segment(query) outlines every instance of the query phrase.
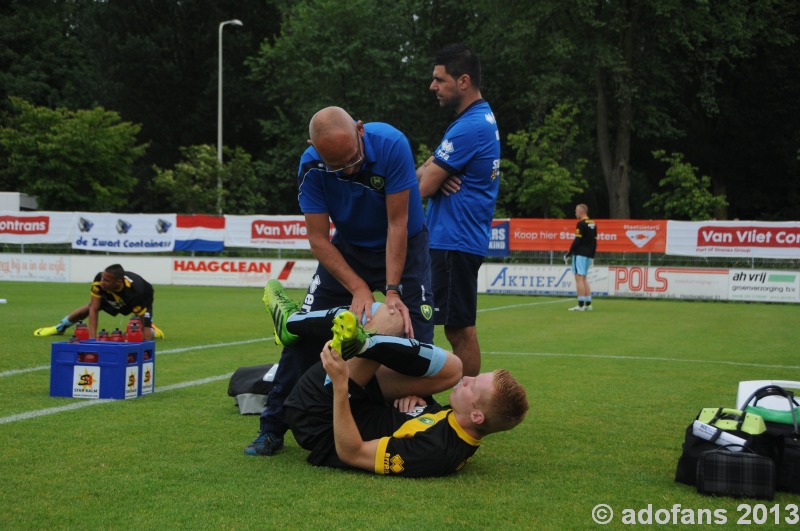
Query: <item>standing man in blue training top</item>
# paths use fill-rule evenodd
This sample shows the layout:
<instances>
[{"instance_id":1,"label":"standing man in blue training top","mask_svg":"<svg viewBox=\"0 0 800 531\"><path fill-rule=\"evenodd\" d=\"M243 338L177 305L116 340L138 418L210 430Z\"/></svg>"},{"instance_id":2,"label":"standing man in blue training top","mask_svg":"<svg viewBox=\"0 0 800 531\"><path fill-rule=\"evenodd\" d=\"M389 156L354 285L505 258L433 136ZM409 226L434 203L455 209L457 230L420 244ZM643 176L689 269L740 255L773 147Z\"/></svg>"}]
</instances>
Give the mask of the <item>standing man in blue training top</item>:
<instances>
[{"instance_id":1,"label":"standing man in blue training top","mask_svg":"<svg viewBox=\"0 0 800 531\"><path fill-rule=\"evenodd\" d=\"M428 198L427 222L430 232L431 261L435 306L435 324L442 325L455 355L461 359L465 377L479 374L481 361L476 329L477 293L477 278L479 269L487 253L495 205L499 189L500 138L493 112L480 93L480 63L477 54L465 44L450 44L436 54L431 90L435 93L441 107L454 110L457 116L445 133L439 148L417 171L422 196Z\"/></svg>"},{"instance_id":2,"label":"standing man in blue training top","mask_svg":"<svg viewBox=\"0 0 800 531\"><path fill-rule=\"evenodd\" d=\"M428 238L411 149L408 141L402 133L388 124L355 122L346 111L338 107L327 107L316 113L309 123L309 147L302 156L298 175L300 208L304 212L311 252L320 261L300 309L305 312L345 305L369 326L375 304L374 291L382 291L390 313L398 312L403 318L405 335L430 344L433 340L432 299ZM247 455L272 455L283 446L283 437L288 428L284 411L284 401L302 375L318 360L324 341L318 338L299 337L286 331L285 323L276 323L276 336L284 346L266 408L261 417L259 436L244 449ZM331 220L336 229L333 239L329 238ZM270 303L265 287L265 303Z\"/></svg>"},{"instance_id":3,"label":"standing man in blue training top","mask_svg":"<svg viewBox=\"0 0 800 531\"><path fill-rule=\"evenodd\" d=\"M575 215L578 220L575 237L568 252L564 257L565 262L572 256L572 271L575 277L578 300L578 305L568 309L572 311L592 311L591 289L587 277L589 268L595 255L597 243L597 229L595 223L588 216L588 207L584 204L578 204L575 210Z\"/></svg>"}]
</instances>

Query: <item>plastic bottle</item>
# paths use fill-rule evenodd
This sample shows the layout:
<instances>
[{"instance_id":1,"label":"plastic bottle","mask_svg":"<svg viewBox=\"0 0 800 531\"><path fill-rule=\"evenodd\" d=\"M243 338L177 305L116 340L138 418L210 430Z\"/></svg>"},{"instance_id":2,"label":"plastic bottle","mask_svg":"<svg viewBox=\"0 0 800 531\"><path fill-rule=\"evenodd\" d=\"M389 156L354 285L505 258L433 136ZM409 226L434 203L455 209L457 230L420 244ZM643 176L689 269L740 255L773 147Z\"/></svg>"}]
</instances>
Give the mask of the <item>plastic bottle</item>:
<instances>
[{"instance_id":1,"label":"plastic bottle","mask_svg":"<svg viewBox=\"0 0 800 531\"><path fill-rule=\"evenodd\" d=\"M80 340L76 335L72 335L72 337L67 341L70 343L79 343L80 341Z\"/></svg>"},{"instance_id":2,"label":"plastic bottle","mask_svg":"<svg viewBox=\"0 0 800 531\"><path fill-rule=\"evenodd\" d=\"M98 334L98 338L97 336L98 341L110 341L111 339L106 329L101 329L101 330Z\"/></svg>"},{"instance_id":3,"label":"plastic bottle","mask_svg":"<svg viewBox=\"0 0 800 531\"><path fill-rule=\"evenodd\" d=\"M134 324L130 325L127 333L126 338L128 342L135 342L139 343L143 341L143 336L141 328L136 323L132 323Z\"/></svg>"},{"instance_id":4,"label":"plastic bottle","mask_svg":"<svg viewBox=\"0 0 800 531\"><path fill-rule=\"evenodd\" d=\"M137 315L133 315L129 321L128 323L126 333L130 333L134 325L138 326L141 331L142 327L142 322L139 316Z\"/></svg>"},{"instance_id":5,"label":"plastic bottle","mask_svg":"<svg viewBox=\"0 0 800 531\"><path fill-rule=\"evenodd\" d=\"M123 342L124 340L122 331L117 327L110 335L110 340L114 342Z\"/></svg>"},{"instance_id":6,"label":"plastic bottle","mask_svg":"<svg viewBox=\"0 0 800 531\"><path fill-rule=\"evenodd\" d=\"M87 325L83 321L79 321L75 327L74 333L76 337L80 340L89 340L89 330Z\"/></svg>"}]
</instances>

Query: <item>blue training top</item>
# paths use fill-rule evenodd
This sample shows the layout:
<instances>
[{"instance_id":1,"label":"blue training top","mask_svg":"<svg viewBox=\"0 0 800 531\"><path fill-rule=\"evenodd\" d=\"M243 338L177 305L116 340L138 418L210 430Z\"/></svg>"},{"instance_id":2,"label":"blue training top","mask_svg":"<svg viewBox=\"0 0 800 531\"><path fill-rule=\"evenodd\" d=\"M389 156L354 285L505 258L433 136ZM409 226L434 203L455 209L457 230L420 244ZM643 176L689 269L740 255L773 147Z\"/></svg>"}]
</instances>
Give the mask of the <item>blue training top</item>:
<instances>
[{"instance_id":1,"label":"blue training top","mask_svg":"<svg viewBox=\"0 0 800 531\"><path fill-rule=\"evenodd\" d=\"M385 251L388 231L388 218L386 204L386 194L393 194L409 189L408 239L412 238L421 232L425 221L414 162L409 142L403 133L388 124L376 123L364 124L364 159L360 171L352 175L325 172L323 161L312 145L302 155L298 174L299 192L298 200L304 214L328 213L335 227L339 237L352 244L377 252Z\"/></svg>"},{"instance_id":2,"label":"blue training top","mask_svg":"<svg viewBox=\"0 0 800 531\"><path fill-rule=\"evenodd\" d=\"M486 100L480 99L472 104L449 126L439 147L436 151L433 162L462 180L460 191L446 196L439 191L428 201L427 222L430 233L430 249L437 249L462 251L486 257L500 180L500 146L499 133L493 113Z\"/></svg>"}]
</instances>

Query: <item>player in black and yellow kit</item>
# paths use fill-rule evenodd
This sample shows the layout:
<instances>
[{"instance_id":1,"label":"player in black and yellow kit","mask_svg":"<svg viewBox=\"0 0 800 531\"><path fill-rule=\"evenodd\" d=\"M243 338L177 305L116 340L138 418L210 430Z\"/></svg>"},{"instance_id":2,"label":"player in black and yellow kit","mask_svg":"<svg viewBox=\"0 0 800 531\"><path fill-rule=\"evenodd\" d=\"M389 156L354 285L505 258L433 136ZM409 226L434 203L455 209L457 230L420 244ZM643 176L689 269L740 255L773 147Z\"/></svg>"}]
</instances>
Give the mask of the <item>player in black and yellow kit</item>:
<instances>
[{"instance_id":1,"label":"player in black and yellow kit","mask_svg":"<svg viewBox=\"0 0 800 531\"><path fill-rule=\"evenodd\" d=\"M133 314L141 317L143 338L147 340L164 337L164 333L152 323L154 290L151 284L135 273L125 271L121 265L114 264L97 274L92 284L90 302L86 305L75 309L58 324L54 326L40 328L33 332L35 336L43 336L62 335L66 329L81 320L89 319L88 325L90 338L97 338L98 315L101 310L112 316Z\"/></svg>"},{"instance_id":2,"label":"player in black and yellow kit","mask_svg":"<svg viewBox=\"0 0 800 531\"><path fill-rule=\"evenodd\" d=\"M595 255L597 244L597 228L595 222L588 217L588 208L584 203L576 206L575 215L578 220L575 237L568 252L564 257L565 262L572 256L572 269L575 279L578 298L578 305L568 309L572 311L592 311L591 289L587 278L589 268Z\"/></svg>"},{"instance_id":3,"label":"player in black and yellow kit","mask_svg":"<svg viewBox=\"0 0 800 531\"><path fill-rule=\"evenodd\" d=\"M320 355L321 361L304 374L284 403L288 422L299 445L310 452L307 462L319 466L356 468L379 474L413 477L444 476L460 469L474 454L485 435L513 428L523 420L528 408L525 390L507 371L502 370L461 378L462 362L454 355L438 347L411 339L367 333L353 314L345 307L328 312L327 326L333 314L334 338L326 344ZM310 331L309 320L323 318L324 311L314 316L296 311L296 307L277 304L270 309L274 322L285 323L289 333ZM379 307L369 324L378 328L402 331L402 318ZM438 404L430 395L454 386L448 407ZM399 323L387 323L399 319Z\"/></svg>"}]
</instances>

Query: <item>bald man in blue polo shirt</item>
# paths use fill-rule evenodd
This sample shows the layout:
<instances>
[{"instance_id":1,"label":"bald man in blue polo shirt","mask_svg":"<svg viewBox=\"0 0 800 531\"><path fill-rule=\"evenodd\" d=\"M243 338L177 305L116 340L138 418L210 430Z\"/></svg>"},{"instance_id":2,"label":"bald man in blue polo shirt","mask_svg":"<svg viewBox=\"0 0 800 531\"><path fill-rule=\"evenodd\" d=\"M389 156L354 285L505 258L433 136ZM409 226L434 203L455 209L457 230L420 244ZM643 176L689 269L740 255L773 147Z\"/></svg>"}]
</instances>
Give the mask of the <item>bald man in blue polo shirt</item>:
<instances>
[{"instance_id":1,"label":"bald man in blue polo shirt","mask_svg":"<svg viewBox=\"0 0 800 531\"><path fill-rule=\"evenodd\" d=\"M398 312L403 316L405 335L425 343L433 343L433 308L428 237L413 157L408 140L399 130L387 124L356 121L342 108L328 107L316 113L309 123L309 145L302 157L298 174L299 204L304 214L311 251L319 263L300 309L305 312L345 306L362 319L367 329L376 303L373 292L378 291L385 293L385 303L391 313ZM284 346L266 408L262 416L259 436L244 449L247 455L272 455L283 447L283 436L288 429L283 403L301 376L317 361L324 342L318 339L294 336L276 321L276 335ZM330 240L330 221L337 231ZM264 296L269 308L269 295Z\"/></svg>"}]
</instances>

